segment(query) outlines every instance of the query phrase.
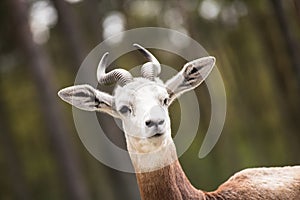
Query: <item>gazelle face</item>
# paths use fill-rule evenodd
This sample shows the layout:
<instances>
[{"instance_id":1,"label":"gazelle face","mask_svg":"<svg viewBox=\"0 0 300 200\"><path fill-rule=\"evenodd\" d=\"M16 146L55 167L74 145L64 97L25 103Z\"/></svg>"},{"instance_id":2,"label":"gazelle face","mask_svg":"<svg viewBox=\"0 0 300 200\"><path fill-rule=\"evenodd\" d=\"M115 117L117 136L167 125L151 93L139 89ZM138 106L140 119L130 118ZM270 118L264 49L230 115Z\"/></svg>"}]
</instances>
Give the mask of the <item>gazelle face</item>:
<instances>
[{"instance_id":1,"label":"gazelle face","mask_svg":"<svg viewBox=\"0 0 300 200\"><path fill-rule=\"evenodd\" d=\"M152 139L162 137L166 134L170 134L170 121L168 113L169 95L165 87L161 81L151 81L147 79L141 78L137 78L137 79L121 88L122 87L116 88L114 97L115 101L115 108L119 115L122 121L124 131L128 136L132 136L138 138L145 139L147 138Z\"/></svg>"},{"instance_id":2,"label":"gazelle face","mask_svg":"<svg viewBox=\"0 0 300 200\"><path fill-rule=\"evenodd\" d=\"M164 84L157 76L160 72L160 64L151 53L139 45L135 45L149 61L142 66L141 71L142 77L134 78L128 71L121 69L116 69L106 74L105 71L108 53L104 54L99 64L97 72L97 77L100 84L118 82L119 84L114 91L114 96L100 91L88 85L78 85L65 88L59 91L58 95L65 101L80 109L88 111L97 111L104 112L122 120L123 127L127 141L127 145L130 152L143 153L151 152L165 144L167 140L171 140L170 120L168 113L168 106L178 97L185 92L193 89L202 83L212 70L215 62L215 58L210 56L194 60L185 64L180 72Z\"/></svg>"}]
</instances>

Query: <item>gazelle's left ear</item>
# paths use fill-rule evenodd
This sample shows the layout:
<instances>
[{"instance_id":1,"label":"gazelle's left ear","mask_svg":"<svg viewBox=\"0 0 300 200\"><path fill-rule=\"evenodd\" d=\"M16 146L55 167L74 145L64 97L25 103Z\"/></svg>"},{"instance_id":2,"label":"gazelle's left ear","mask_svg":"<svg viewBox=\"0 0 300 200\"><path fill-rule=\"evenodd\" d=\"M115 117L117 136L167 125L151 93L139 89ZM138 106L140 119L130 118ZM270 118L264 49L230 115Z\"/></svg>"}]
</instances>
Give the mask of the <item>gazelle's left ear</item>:
<instances>
[{"instance_id":1,"label":"gazelle's left ear","mask_svg":"<svg viewBox=\"0 0 300 200\"><path fill-rule=\"evenodd\" d=\"M200 85L207 77L212 70L215 63L215 57L209 56L208 57L204 57L199 59L194 60L185 64L181 71L176 75L172 78L167 81L165 85L168 91L170 100L170 103L175 100L175 99L185 92L193 89Z\"/></svg>"}]
</instances>

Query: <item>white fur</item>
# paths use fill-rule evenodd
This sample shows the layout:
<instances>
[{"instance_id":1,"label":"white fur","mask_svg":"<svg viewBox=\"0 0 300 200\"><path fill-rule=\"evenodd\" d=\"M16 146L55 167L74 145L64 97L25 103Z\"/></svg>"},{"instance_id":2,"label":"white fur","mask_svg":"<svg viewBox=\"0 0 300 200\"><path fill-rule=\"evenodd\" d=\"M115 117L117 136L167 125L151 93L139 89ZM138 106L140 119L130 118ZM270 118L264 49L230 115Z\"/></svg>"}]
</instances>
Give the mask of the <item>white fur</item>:
<instances>
[{"instance_id":1,"label":"white fur","mask_svg":"<svg viewBox=\"0 0 300 200\"><path fill-rule=\"evenodd\" d=\"M136 172L140 173L158 170L173 163L177 158L175 146L173 141L171 137L166 135L159 138L147 139L136 138L127 135L126 137L129 154Z\"/></svg>"},{"instance_id":2,"label":"white fur","mask_svg":"<svg viewBox=\"0 0 300 200\"><path fill-rule=\"evenodd\" d=\"M128 84L123 87L116 87L114 94L115 104L115 108L118 112L123 105L129 106L132 112L130 115L120 115L122 120L123 127L125 134L141 138L146 138L150 137L155 134L155 130L145 127L145 121L151 117L149 115L153 109L159 110L161 112L155 112L160 116L156 116L165 120L165 124L159 127L160 132L165 132L170 126L170 119L169 119L167 106L162 105L163 98L168 98L168 93L161 81L154 82L147 79L141 78L137 78L134 82Z\"/></svg>"}]
</instances>

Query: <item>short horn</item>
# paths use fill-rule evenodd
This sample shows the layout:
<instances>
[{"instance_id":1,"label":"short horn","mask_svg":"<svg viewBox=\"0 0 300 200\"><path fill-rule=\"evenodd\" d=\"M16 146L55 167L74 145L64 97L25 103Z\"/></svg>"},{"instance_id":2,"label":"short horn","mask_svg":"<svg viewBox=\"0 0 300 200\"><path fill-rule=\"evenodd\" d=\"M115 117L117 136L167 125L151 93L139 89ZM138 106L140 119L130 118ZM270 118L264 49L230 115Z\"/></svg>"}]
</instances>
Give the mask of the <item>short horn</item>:
<instances>
[{"instance_id":1,"label":"short horn","mask_svg":"<svg viewBox=\"0 0 300 200\"><path fill-rule=\"evenodd\" d=\"M107 51L102 57L98 65L97 72L97 79L99 83L100 84L102 85L115 83L116 81L119 85L123 86L132 81L133 77L132 76L127 70L121 69L115 69L107 73L105 73L105 70L107 66L107 62L109 53Z\"/></svg>"},{"instance_id":2,"label":"short horn","mask_svg":"<svg viewBox=\"0 0 300 200\"><path fill-rule=\"evenodd\" d=\"M152 80L159 75L161 71L161 67L159 62L150 52L140 45L138 44L133 44L133 46L137 48L137 50L143 54L149 62L146 63L142 66L141 71L142 76L145 78Z\"/></svg>"}]
</instances>

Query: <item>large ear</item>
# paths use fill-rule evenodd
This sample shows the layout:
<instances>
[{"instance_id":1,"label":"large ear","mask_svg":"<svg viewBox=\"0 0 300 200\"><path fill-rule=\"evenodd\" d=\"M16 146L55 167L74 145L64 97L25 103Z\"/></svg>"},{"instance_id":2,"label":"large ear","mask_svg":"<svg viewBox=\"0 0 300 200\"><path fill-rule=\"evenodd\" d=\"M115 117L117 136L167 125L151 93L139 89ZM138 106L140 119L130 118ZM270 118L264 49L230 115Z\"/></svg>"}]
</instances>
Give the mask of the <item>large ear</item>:
<instances>
[{"instance_id":1,"label":"large ear","mask_svg":"<svg viewBox=\"0 0 300 200\"><path fill-rule=\"evenodd\" d=\"M75 85L77 86L73 86L62 89L58 92L58 96L63 100L68 103L82 110L91 111L99 111L107 113L115 117L118 117L118 115L113 108L113 106L114 98L110 95L106 93L98 91L89 85Z\"/></svg>"},{"instance_id":2,"label":"large ear","mask_svg":"<svg viewBox=\"0 0 300 200\"><path fill-rule=\"evenodd\" d=\"M200 85L207 77L212 70L215 63L215 58L211 56L207 56L209 57L205 57L194 60L185 64L181 71L176 75L172 78L167 81L165 85L168 91L170 100L170 103L176 99L178 97L185 92L193 89Z\"/></svg>"}]
</instances>

